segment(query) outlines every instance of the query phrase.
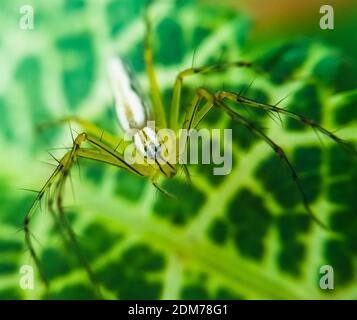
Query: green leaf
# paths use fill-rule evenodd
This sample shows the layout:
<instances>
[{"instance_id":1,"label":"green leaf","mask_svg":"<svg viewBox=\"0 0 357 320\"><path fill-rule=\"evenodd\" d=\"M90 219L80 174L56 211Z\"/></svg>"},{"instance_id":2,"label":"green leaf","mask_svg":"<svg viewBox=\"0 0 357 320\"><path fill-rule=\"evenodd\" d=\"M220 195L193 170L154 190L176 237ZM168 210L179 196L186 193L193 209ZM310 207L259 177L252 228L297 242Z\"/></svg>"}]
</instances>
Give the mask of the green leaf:
<instances>
[{"instance_id":1,"label":"green leaf","mask_svg":"<svg viewBox=\"0 0 357 320\"><path fill-rule=\"evenodd\" d=\"M272 118L261 112L234 106L236 110L266 129L266 133L286 151L301 178L301 183L318 217L331 227L331 231L324 231L312 221L304 210L300 196L286 168L266 144L216 109L200 127L233 128L233 171L227 176L212 176L212 165L191 165L192 186L186 182L183 173L161 183L176 199L163 196L152 186L149 179L141 179L123 170L87 161L80 162L80 178L76 167L72 171L74 199L68 183L65 199L66 213L77 236L80 248L92 267L104 297L110 299L264 299L356 298L357 217L356 212L357 176L356 163L353 157L324 137L322 143L312 130L304 128L292 120ZM40 19L34 30L14 29L13 21L6 17L18 1L4 1L4 10L0 10L0 25L3 36L0 43L0 57L3 79L0 83L0 282L0 299L95 299L94 290L83 267L72 248L65 245L44 202L30 223L35 245L51 284L51 291L47 293L36 272L34 291L19 288L20 267L25 264L34 265L25 249L22 230L22 221L35 195L19 188L39 190L54 168L39 161L53 161L46 153L46 148L70 146L72 139L67 126L45 139L37 130L39 124L70 114L89 120L119 135L116 119L110 109L113 105L106 73L106 54L120 54L131 61L140 80L147 79L143 62L143 1L58 1L52 6L36 2L35 11ZM210 75L193 77L186 82L183 98L183 111L189 105L197 88L203 86L215 91L227 88L238 92L256 79L244 95L262 102L275 103L289 93L289 98L280 105L312 118L331 130L342 124L341 137L353 142L357 135L355 92L332 94L339 63L331 59L336 51L305 38L258 49L244 47L249 33L249 19L226 10L199 6L191 1L155 1L150 8L155 42L155 59L160 86L167 102L171 97L174 80L178 70L191 66L193 55L195 66L204 65L223 60L255 59L267 73L258 75L251 70L234 69ZM331 263L335 272L335 290L328 292L319 289L320 266ZM54 155L59 158L66 150L53 150Z\"/></svg>"}]
</instances>

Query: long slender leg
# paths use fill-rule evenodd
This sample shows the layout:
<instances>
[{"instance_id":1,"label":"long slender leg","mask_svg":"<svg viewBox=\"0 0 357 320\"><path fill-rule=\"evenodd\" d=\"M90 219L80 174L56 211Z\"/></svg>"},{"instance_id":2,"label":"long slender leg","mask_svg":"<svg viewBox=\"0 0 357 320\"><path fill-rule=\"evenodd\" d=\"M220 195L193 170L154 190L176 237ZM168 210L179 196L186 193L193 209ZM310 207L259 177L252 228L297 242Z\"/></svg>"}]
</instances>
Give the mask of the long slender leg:
<instances>
[{"instance_id":1,"label":"long slender leg","mask_svg":"<svg viewBox=\"0 0 357 320\"><path fill-rule=\"evenodd\" d=\"M30 255L34 261L36 266L39 271L41 279L47 288L49 288L49 283L39 258L35 250L32 240L32 235L29 227L33 216L43 197L51 187L60 173L62 169L63 165L60 163L37 195L29 211L26 215L23 222L23 226L25 237L25 242L28 249L30 253Z\"/></svg>"},{"instance_id":2,"label":"long slender leg","mask_svg":"<svg viewBox=\"0 0 357 320\"><path fill-rule=\"evenodd\" d=\"M108 132L101 129L94 124L86 120L84 120L76 116L68 116L62 118L47 122L40 125L37 127L41 130L45 130L50 127L66 124L66 123L70 125L75 124L81 128L81 132L85 132L90 135L98 138L108 144L114 146L119 146L120 143L120 147L115 149L119 152L122 150L120 148L125 148L126 145L124 140L119 138Z\"/></svg>"},{"instance_id":3,"label":"long slender leg","mask_svg":"<svg viewBox=\"0 0 357 320\"><path fill-rule=\"evenodd\" d=\"M293 166L290 162L282 148L267 136L262 130L249 120L228 106L221 100L220 100L214 95L202 88L197 90L197 94L206 99L209 103L208 105L214 106L219 108L223 111L227 113L232 119L240 123L249 129L250 131L258 136L269 145L278 156L285 164L290 172L293 180L301 196L305 209L310 216L317 224L326 229L326 227L315 215L310 207L309 202L296 171Z\"/></svg>"},{"instance_id":4,"label":"long slender leg","mask_svg":"<svg viewBox=\"0 0 357 320\"><path fill-rule=\"evenodd\" d=\"M95 293L98 298L102 298L99 286L96 278L87 259L82 252L76 236L75 233L69 223L64 211L62 200L63 190L64 185L66 176L59 182L58 187L57 206L59 213L59 217L64 230L68 236L69 242L77 257L80 262L84 267L92 285L94 287Z\"/></svg>"},{"instance_id":5,"label":"long slender leg","mask_svg":"<svg viewBox=\"0 0 357 320\"><path fill-rule=\"evenodd\" d=\"M52 217L56 231L58 231L61 236L62 239L64 244L67 249L70 249L70 242L60 220L54 207L54 199L55 198L51 197L51 189L49 189L46 195L47 197L48 209Z\"/></svg>"},{"instance_id":6,"label":"long slender leg","mask_svg":"<svg viewBox=\"0 0 357 320\"><path fill-rule=\"evenodd\" d=\"M258 72L262 72L259 70L251 62L238 61L230 63L223 63L204 67L196 68L192 67L182 71L177 76L175 81L171 103L170 114L170 129L177 130L180 124L178 123L179 119L179 112L181 101L181 95L183 80L186 77L194 75L211 73L215 72L219 72L234 67L240 68L244 67L249 68L254 68Z\"/></svg>"},{"instance_id":7,"label":"long slender leg","mask_svg":"<svg viewBox=\"0 0 357 320\"><path fill-rule=\"evenodd\" d=\"M84 267L92 285L94 287L96 296L100 298L102 297L100 291L99 286L90 265L80 249L76 236L67 219L64 212L63 203L64 186L66 181L69 176L71 168L77 157L77 153L80 148L81 144L86 140L86 134L81 134L76 137L73 145L72 150L68 152L68 155L63 163L62 171L60 176L56 184L55 192L57 201L56 202L57 207L59 214L59 218L62 226L69 240L70 246L74 251L80 262Z\"/></svg>"},{"instance_id":8,"label":"long slender leg","mask_svg":"<svg viewBox=\"0 0 357 320\"><path fill-rule=\"evenodd\" d=\"M90 270L89 264L84 263L84 257L79 251L79 247L74 234L64 216L64 212L62 203L63 195L63 189L71 168L76 161L77 157L86 158L100 162L111 164L125 169L140 176L151 175L153 169L146 165L133 165L129 164L125 161L124 156L105 144L101 140L84 133L78 135L74 141L72 149L65 154L52 174L37 195L29 211L24 218L23 227L25 235L25 241L29 251L39 271L41 278L47 287L49 287L49 283L39 258L35 250L30 229L30 223L44 195L48 193L53 186L55 187L53 195L57 200L57 206L59 210L62 224L70 242L81 262L85 267L90 279L94 284L94 279L93 274ZM79 148L83 142L87 142L97 149L97 151L93 151ZM52 206L52 200L49 200L49 206Z\"/></svg>"},{"instance_id":9,"label":"long slender leg","mask_svg":"<svg viewBox=\"0 0 357 320\"><path fill-rule=\"evenodd\" d=\"M160 176L160 172L157 173L159 174L154 175L151 180L152 180L152 183L155 188L164 195L170 198L175 199L176 199L176 197L167 191L162 187L160 186L158 181Z\"/></svg>"},{"instance_id":10,"label":"long slender leg","mask_svg":"<svg viewBox=\"0 0 357 320\"><path fill-rule=\"evenodd\" d=\"M215 96L218 100L222 100L227 99L239 104L258 109L278 114L282 114L294 119L307 126L311 128L320 132L335 142L341 145L344 149L357 155L357 151L354 147L343 140L330 131L324 128L313 120L280 107L273 105L258 102L252 99L247 98L240 95L236 93L223 91L218 91Z\"/></svg>"},{"instance_id":11,"label":"long slender leg","mask_svg":"<svg viewBox=\"0 0 357 320\"><path fill-rule=\"evenodd\" d=\"M200 105L203 97L199 90L197 90L191 104L187 110L183 123L181 127L182 130L179 139L179 144L180 144L178 156L180 164L183 155L186 151L190 138L190 130L196 128L200 122L213 106L213 101L207 101L201 108ZM190 173L188 169L187 164L183 163L181 164L184 173L188 182L191 183L191 178Z\"/></svg>"},{"instance_id":12,"label":"long slender leg","mask_svg":"<svg viewBox=\"0 0 357 320\"><path fill-rule=\"evenodd\" d=\"M166 128L167 124L167 119L166 119L164 107L162 97L158 83L156 74L154 66L153 55L153 50L152 27L150 21L148 12L148 8L146 7L144 12L146 29L144 44L144 58L150 86L154 107L155 119L157 126L162 128Z\"/></svg>"},{"instance_id":13,"label":"long slender leg","mask_svg":"<svg viewBox=\"0 0 357 320\"><path fill-rule=\"evenodd\" d=\"M198 89L195 94L192 100L191 104L187 110L182 126L182 130L181 135L179 140L180 144L185 144L180 146L180 151L186 150L190 137L189 130L196 128L200 122L211 109L214 103L211 99L209 100L205 99L206 103L202 106L200 106L201 102L204 97L200 89ZM188 168L183 169L186 171ZM187 177L187 173L186 174Z\"/></svg>"},{"instance_id":14,"label":"long slender leg","mask_svg":"<svg viewBox=\"0 0 357 320\"><path fill-rule=\"evenodd\" d=\"M88 150L81 149L80 151L79 149L77 156L81 158L85 158L99 161L105 163L106 163L126 169L121 162L117 161L117 160L107 156L107 155L101 153L95 152ZM159 179L161 175L165 175L161 170L157 168L148 164L148 168L145 168L142 172L147 176L151 176L151 180L154 187L156 188L165 195L173 198L175 197L162 188L159 184Z\"/></svg>"},{"instance_id":15,"label":"long slender leg","mask_svg":"<svg viewBox=\"0 0 357 320\"><path fill-rule=\"evenodd\" d=\"M191 175L186 164L182 164L182 168L186 178L187 182L189 183L193 182L191 180Z\"/></svg>"},{"instance_id":16,"label":"long slender leg","mask_svg":"<svg viewBox=\"0 0 357 320\"><path fill-rule=\"evenodd\" d=\"M81 148L77 152L77 157L80 158L92 160L108 164L119 167L123 169L127 169L127 168L122 162L111 156L108 156L108 154L101 152L93 150Z\"/></svg>"}]
</instances>

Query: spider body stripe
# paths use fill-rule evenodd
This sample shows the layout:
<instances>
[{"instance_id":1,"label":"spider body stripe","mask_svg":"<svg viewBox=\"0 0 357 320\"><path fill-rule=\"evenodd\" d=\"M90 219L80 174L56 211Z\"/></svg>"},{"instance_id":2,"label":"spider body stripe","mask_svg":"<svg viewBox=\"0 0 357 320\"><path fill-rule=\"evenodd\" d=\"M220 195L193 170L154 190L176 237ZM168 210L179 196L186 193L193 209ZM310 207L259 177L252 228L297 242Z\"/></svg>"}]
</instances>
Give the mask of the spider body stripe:
<instances>
[{"instance_id":1,"label":"spider body stripe","mask_svg":"<svg viewBox=\"0 0 357 320\"><path fill-rule=\"evenodd\" d=\"M146 157L150 160L154 160L159 152L161 151L161 142L160 142L154 129L150 127L144 127L143 129L137 132L134 136L134 141L138 151L142 154L142 156Z\"/></svg>"},{"instance_id":2,"label":"spider body stripe","mask_svg":"<svg viewBox=\"0 0 357 320\"><path fill-rule=\"evenodd\" d=\"M120 124L124 131L134 128L140 129L144 127L148 118L149 109L148 105L144 103L143 97L139 95L138 90L134 85L133 80L129 75L128 69L124 65L123 61L118 58L112 58L109 63L108 66L111 82L112 91L115 99L115 110Z\"/></svg>"}]
</instances>

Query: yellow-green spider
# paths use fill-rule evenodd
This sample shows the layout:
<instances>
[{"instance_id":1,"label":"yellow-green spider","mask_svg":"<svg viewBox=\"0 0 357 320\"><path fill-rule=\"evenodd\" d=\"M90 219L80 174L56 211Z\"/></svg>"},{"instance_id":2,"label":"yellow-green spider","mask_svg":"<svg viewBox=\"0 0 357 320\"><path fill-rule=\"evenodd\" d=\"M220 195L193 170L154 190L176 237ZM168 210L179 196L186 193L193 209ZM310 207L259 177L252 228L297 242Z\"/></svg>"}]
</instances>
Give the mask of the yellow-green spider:
<instances>
[{"instance_id":1,"label":"yellow-green spider","mask_svg":"<svg viewBox=\"0 0 357 320\"><path fill-rule=\"evenodd\" d=\"M108 62L117 116L124 133L136 128L135 141L136 153L141 157L142 163L129 163L125 156L125 150L130 143L121 137L117 137L89 122L74 116L65 118L54 122L59 123L67 122L77 124L82 130L73 140L73 144L67 153L59 160L55 170L38 193L29 211L24 218L23 226L26 244L44 282L48 286L49 284L39 258L35 251L30 230L30 222L44 196L47 195L48 206L54 217L60 225L67 239L84 267L99 296L99 289L92 270L81 252L74 233L66 218L63 206L63 196L65 184L72 168L78 159L83 158L98 162L115 166L139 176L150 177L154 186L167 195L167 192L160 187L158 181L161 176L171 178L175 176L180 166L189 180L190 175L186 165L179 163L180 151L170 149L172 145L157 137L156 133L159 129L168 128L177 134L175 138L179 139L180 129L190 130L196 128L210 111L215 108L225 113L238 123L246 127L254 134L267 143L287 167L296 186L300 193L302 201L307 213L319 224L323 226L310 209L309 203L297 173L282 148L276 143L259 127L253 123L240 112L240 106L259 109L267 112L290 117L328 137L346 149L356 154L354 148L331 132L312 120L278 106L259 102L245 96L241 93L222 91L212 92L202 87L196 89L190 107L183 111L181 100L181 93L185 78L200 74L206 74L218 72L231 68L251 68L259 72L258 67L253 62L239 61L228 63L220 63L213 65L201 67L191 67L179 73L176 78L173 88L169 114L165 114L163 102L154 67L150 25L146 17L146 29L144 58L150 87L151 101L145 100L138 90L121 59L113 58ZM162 150L173 151L175 158L171 161L159 161L159 157ZM147 121L155 121L155 128L147 126ZM237 108L232 107L225 102L230 101L236 103Z\"/></svg>"}]
</instances>

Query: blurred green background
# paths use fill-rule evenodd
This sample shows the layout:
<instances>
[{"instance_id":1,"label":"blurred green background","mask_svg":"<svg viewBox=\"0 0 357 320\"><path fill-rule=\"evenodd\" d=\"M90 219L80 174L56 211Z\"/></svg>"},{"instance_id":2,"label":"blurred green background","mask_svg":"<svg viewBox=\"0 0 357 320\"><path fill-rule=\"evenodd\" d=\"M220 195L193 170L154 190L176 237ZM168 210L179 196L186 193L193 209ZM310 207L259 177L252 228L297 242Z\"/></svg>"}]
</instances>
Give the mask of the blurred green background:
<instances>
[{"instance_id":1,"label":"blurred green background","mask_svg":"<svg viewBox=\"0 0 357 320\"><path fill-rule=\"evenodd\" d=\"M176 200L160 196L147 179L137 178L124 171L90 162L82 162L80 179L76 167L73 174L74 196L69 185L66 195L66 212L107 299L330 299L356 299L357 211L357 161L322 136L322 144L315 133L288 119L274 121L266 114L242 109L243 114L262 125L270 136L285 149L301 177L314 211L331 229L328 233L314 224L304 212L299 195L283 165L265 144L215 110L201 126L233 128L234 144L234 168L229 176L213 176L210 165L191 166L193 185L186 184L183 174L161 183L177 196ZM145 0L71 0L37 1L2 0L0 9L0 299L88 299L94 297L92 288L74 253L63 245L44 203L30 226L37 240L36 247L51 283L51 292L45 292L39 278L35 278L35 290L22 290L19 286L19 269L24 264L33 264L25 247L21 230L23 218L36 195L20 188L39 190L54 168L45 162L54 162L46 150L70 145L71 138L68 127L56 128L41 133L36 129L39 124L71 114L87 119L114 133L121 134L115 119L106 68L107 58L117 53L132 65L143 87L147 88L143 57L143 25L142 11ZM182 69L191 66L193 58L195 66L224 61L244 60L255 61L268 72L261 76L249 70L231 70L218 74L188 79L184 94L183 109L189 104L195 88L204 86L216 91L223 88L238 91L255 80L245 95L263 102L275 103L286 96L282 106L315 119L347 140L355 141L357 129L356 53L356 5L351 1L329 1L335 10L335 30L320 30L319 1L221 1L170 0L153 2L150 8L155 40L155 57L159 81L168 105L175 76ZM319 288L320 267L326 263L334 267L335 290L324 291ZM33 5L35 15L33 31L19 29L20 7L24 4ZM64 150L51 150L59 158Z\"/></svg>"}]
</instances>

